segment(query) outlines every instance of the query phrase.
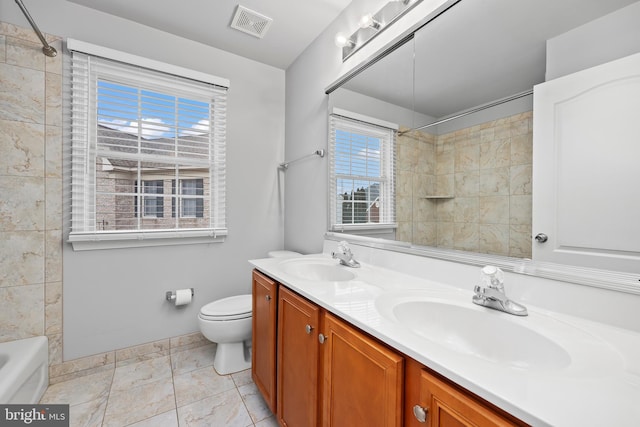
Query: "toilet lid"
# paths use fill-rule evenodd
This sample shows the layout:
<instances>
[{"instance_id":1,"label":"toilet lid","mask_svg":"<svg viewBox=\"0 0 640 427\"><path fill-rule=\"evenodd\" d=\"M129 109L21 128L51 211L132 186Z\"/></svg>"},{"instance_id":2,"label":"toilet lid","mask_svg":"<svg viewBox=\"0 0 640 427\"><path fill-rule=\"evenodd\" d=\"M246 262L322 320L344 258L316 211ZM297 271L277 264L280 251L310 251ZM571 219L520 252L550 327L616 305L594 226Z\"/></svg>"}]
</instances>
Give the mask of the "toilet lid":
<instances>
[{"instance_id":1,"label":"toilet lid","mask_svg":"<svg viewBox=\"0 0 640 427\"><path fill-rule=\"evenodd\" d=\"M247 294L245 295L238 295L217 300L206 305L201 308L200 314L207 317L220 318L230 317L237 318L247 317L252 313L252 294Z\"/></svg>"}]
</instances>

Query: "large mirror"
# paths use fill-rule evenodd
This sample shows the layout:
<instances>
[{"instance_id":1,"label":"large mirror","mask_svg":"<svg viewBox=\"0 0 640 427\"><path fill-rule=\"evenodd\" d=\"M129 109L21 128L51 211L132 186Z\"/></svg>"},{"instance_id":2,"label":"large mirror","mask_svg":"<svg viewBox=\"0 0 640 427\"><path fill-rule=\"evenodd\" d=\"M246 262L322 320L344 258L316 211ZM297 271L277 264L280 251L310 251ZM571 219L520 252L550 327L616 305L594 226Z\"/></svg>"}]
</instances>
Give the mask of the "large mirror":
<instances>
[{"instance_id":1,"label":"large mirror","mask_svg":"<svg viewBox=\"0 0 640 427\"><path fill-rule=\"evenodd\" d=\"M532 258L532 87L546 80L546 41L630 4L637 0L488 0L480 2L463 0L417 31L411 39L331 92L329 102L330 110L339 109L398 124L395 204L398 229L374 236L421 246L429 246L520 258Z\"/></svg>"}]
</instances>

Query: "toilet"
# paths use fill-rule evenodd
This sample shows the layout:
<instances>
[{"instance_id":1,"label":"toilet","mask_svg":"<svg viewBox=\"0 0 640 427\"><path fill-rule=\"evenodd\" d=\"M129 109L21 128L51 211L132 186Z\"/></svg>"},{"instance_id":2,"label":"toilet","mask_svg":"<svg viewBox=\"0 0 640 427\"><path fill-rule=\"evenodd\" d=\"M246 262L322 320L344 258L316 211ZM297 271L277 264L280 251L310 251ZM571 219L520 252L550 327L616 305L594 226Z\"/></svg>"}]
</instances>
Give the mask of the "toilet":
<instances>
[{"instance_id":1,"label":"toilet","mask_svg":"<svg viewBox=\"0 0 640 427\"><path fill-rule=\"evenodd\" d=\"M214 368L219 374L226 375L251 368L251 343L252 321L252 294L245 294L220 299L203 306L198 315L198 319L200 330L204 337L217 344L214 360ZM302 254L290 251L270 251L267 256L274 258L298 256Z\"/></svg>"},{"instance_id":2,"label":"toilet","mask_svg":"<svg viewBox=\"0 0 640 427\"><path fill-rule=\"evenodd\" d=\"M198 318L201 333L210 341L217 343L216 353L214 359L214 368L220 374L225 375L251 368L251 356L250 352L252 324L252 294L246 294L223 298L207 304L201 308Z\"/></svg>"}]
</instances>

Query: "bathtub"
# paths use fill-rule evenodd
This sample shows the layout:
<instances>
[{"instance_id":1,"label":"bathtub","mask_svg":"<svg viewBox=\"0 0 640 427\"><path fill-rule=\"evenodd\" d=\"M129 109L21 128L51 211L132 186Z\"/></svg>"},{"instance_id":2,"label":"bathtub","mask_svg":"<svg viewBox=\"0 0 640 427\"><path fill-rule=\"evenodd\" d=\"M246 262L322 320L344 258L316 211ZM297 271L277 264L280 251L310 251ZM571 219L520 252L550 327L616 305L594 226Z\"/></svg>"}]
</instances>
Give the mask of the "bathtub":
<instances>
[{"instance_id":1,"label":"bathtub","mask_svg":"<svg viewBox=\"0 0 640 427\"><path fill-rule=\"evenodd\" d=\"M37 404L48 386L48 339L44 335L20 340L0 343L0 404Z\"/></svg>"}]
</instances>

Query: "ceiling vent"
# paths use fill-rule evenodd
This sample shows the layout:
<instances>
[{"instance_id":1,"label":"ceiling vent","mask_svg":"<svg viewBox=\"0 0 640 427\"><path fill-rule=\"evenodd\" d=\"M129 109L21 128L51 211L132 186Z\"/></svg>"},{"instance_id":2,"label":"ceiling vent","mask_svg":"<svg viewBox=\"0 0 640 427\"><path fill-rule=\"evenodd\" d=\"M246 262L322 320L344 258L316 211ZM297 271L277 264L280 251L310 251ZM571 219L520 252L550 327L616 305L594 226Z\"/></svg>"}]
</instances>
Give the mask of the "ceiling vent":
<instances>
[{"instance_id":1,"label":"ceiling vent","mask_svg":"<svg viewBox=\"0 0 640 427\"><path fill-rule=\"evenodd\" d=\"M230 26L233 28L254 36L262 39L272 23L272 19L240 5L238 5L234 16Z\"/></svg>"}]
</instances>

